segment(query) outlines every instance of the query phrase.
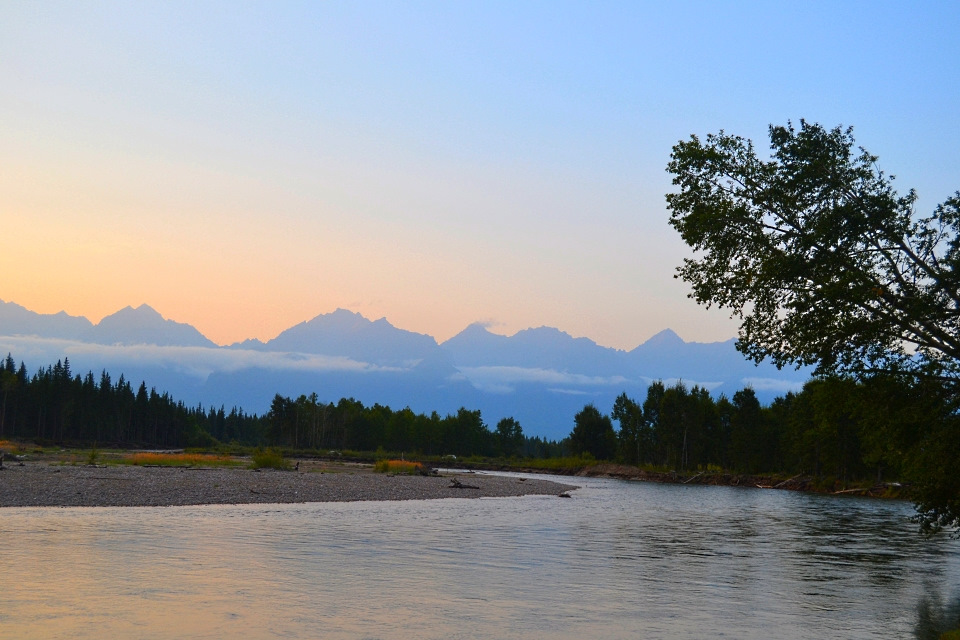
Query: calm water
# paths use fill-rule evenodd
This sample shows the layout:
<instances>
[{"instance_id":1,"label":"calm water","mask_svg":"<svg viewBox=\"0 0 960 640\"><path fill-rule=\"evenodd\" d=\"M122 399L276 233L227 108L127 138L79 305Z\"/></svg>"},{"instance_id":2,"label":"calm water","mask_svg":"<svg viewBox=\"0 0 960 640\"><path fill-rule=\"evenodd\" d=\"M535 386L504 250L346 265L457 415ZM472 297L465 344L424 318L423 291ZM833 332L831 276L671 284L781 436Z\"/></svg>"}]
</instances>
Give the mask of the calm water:
<instances>
[{"instance_id":1,"label":"calm water","mask_svg":"<svg viewBox=\"0 0 960 640\"><path fill-rule=\"evenodd\" d=\"M928 539L916 535L909 504L718 487L691 487L576 479L583 487L569 500L552 497L332 504L150 508L33 508L0 510L0 637L267 638L929 638L944 621L960 620L960 542L943 537Z\"/></svg>"}]
</instances>

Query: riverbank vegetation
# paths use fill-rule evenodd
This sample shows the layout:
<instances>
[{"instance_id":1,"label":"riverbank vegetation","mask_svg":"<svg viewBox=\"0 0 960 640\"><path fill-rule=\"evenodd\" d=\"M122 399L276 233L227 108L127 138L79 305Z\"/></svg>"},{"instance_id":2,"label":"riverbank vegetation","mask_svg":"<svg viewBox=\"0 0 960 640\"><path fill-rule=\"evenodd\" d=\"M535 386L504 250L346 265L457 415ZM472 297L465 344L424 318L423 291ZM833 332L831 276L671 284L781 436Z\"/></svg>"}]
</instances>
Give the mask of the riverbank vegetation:
<instances>
[{"instance_id":1,"label":"riverbank vegetation","mask_svg":"<svg viewBox=\"0 0 960 640\"><path fill-rule=\"evenodd\" d=\"M251 415L240 409L189 407L141 383L136 392L121 374L115 383L107 372L74 376L66 359L27 377L25 364L14 368L12 355L2 362L3 374L16 382L5 387L0 408L2 448L12 453L33 447L91 447L88 457L96 464L115 457L105 449L188 449L188 453L136 453L124 459L127 464L217 465L217 456L187 458L194 455L249 456L262 467L288 468L293 457L329 458L370 463L395 459L422 461L430 466L512 469L570 474L588 473L602 462L622 465L610 475L660 481L759 485L834 492L860 491L878 495L903 495L907 488L915 493L935 466L943 471L938 487L949 486L960 454L957 432L946 427L953 419L949 394L940 385L894 377L875 377L864 381L835 375L811 380L801 391L785 395L764 407L748 387L730 397L713 398L704 387L653 382L641 398L623 393L609 409L587 405L571 419L571 435L558 442L527 436L516 419L503 418L491 429L478 411L462 408L454 414L422 413L349 399L325 403L315 394L294 399L276 395L267 415Z\"/></svg>"},{"instance_id":2,"label":"riverbank vegetation","mask_svg":"<svg viewBox=\"0 0 960 640\"><path fill-rule=\"evenodd\" d=\"M178 452L127 452L116 463L138 466L177 467L231 467L240 464L233 457L222 454Z\"/></svg>"},{"instance_id":3,"label":"riverbank vegetation","mask_svg":"<svg viewBox=\"0 0 960 640\"><path fill-rule=\"evenodd\" d=\"M279 449L271 447L266 448L258 447L252 452L250 468L255 469L274 469L283 471L292 469L292 465Z\"/></svg>"},{"instance_id":4,"label":"riverbank vegetation","mask_svg":"<svg viewBox=\"0 0 960 640\"><path fill-rule=\"evenodd\" d=\"M420 473L423 469L422 463L405 460L400 460L394 459L388 460L384 459L382 460L377 460L374 465L374 471L381 473L406 474L413 474Z\"/></svg>"}]
</instances>

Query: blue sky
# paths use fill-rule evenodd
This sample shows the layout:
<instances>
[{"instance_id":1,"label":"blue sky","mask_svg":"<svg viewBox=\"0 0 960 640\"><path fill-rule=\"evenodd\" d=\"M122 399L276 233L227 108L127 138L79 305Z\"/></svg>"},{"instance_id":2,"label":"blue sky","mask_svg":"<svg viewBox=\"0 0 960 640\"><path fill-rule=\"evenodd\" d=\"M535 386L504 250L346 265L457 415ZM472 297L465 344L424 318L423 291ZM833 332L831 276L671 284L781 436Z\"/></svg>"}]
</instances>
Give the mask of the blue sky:
<instances>
[{"instance_id":1,"label":"blue sky","mask_svg":"<svg viewBox=\"0 0 960 640\"><path fill-rule=\"evenodd\" d=\"M722 311L706 311L686 299L686 286L671 277L688 250L668 226L663 196L671 187L665 168L672 144L691 135L727 130L765 145L766 126L804 118L827 126L854 125L857 141L874 153L902 190L917 187L922 214L960 188L960 4L945 2L666 3L478 2L190 2L3 3L0 9L0 217L7 241L0 255L0 297L42 312L66 311L96 320L124 306L148 303L169 318L193 324L218 343L271 338L290 325L342 306L444 340L478 319L502 334L545 324L616 347L629 349L668 326L690 341L733 337L736 326Z\"/></svg>"}]
</instances>

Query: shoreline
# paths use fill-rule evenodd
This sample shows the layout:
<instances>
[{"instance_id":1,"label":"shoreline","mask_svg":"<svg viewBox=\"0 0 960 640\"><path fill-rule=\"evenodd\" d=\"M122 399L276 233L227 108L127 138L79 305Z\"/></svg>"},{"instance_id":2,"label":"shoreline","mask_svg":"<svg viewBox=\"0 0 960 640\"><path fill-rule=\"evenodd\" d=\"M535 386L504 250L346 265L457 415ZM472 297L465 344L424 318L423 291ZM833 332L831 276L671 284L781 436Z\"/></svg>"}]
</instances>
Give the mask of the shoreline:
<instances>
[{"instance_id":1,"label":"shoreline","mask_svg":"<svg viewBox=\"0 0 960 640\"><path fill-rule=\"evenodd\" d=\"M471 473L459 488L452 486L455 474L431 476L383 474L364 468L331 472L319 470L287 471L208 467L150 467L130 465L73 465L44 462L25 462L22 466L6 464L0 474L0 507L149 506L171 506L233 504L274 504L291 503L510 497L533 495L556 496L579 487L547 480Z\"/></svg>"},{"instance_id":2,"label":"shoreline","mask_svg":"<svg viewBox=\"0 0 960 640\"><path fill-rule=\"evenodd\" d=\"M849 486L843 483L819 483L813 476L802 474L786 477L782 475L724 472L690 472L654 471L617 463L603 462L579 468L555 469L543 469L532 467L499 467L495 465L453 465L466 470L485 470L560 476L574 478L578 477L605 478L636 482L648 482L662 484L684 484L706 486L724 486L745 488L770 489L827 495L848 495L884 499L909 500L910 485L896 482L882 482L867 486Z\"/></svg>"},{"instance_id":3,"label":"shoreline","mask_svg":"<svg viewBox=\"0 0 960 640\"><path fill-rule=\"evenodd\" d=\"M648 471L629 466L610 463L602 463L582 470L575 476L586 477L607 477L633 481L663 483L737 487L763 489L770 489L829 495L844 495L888 499L905 499L904 492L909 488L899 483L882 483L851 488L838 482L828 485L818 485L813 477L805 474L800 474L787 478L776 475L720 472L681 473Z\"/></svg>"}]
</instances>

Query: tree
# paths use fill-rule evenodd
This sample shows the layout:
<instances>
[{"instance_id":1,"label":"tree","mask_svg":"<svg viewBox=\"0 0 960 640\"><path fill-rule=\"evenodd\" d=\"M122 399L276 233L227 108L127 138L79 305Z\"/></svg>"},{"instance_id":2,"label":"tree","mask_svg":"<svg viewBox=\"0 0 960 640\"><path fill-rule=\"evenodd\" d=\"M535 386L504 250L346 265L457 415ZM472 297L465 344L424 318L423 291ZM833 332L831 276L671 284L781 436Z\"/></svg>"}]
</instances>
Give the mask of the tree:
<instances>
[{"instance_id":1,"label":"tree","mask_svg":"<svg viewBox=\"0 0 960 640\"><path fill-rule=\"evenodd\" d=\"M471 411L461 406L455 416L449 416L444 420L445 426L444 451L458 455L489 455L488 444L493 444L492 435L483 421L480 410Z\"/></svg>"},{"instance_id":2,"label":"tree","mask_svg":"<svg viewBox=\"0 0 960 640\"><path fill-rule=\"evenodd\" d=\"M662 437L661 410L665 393L665 387L662 381L658 380L650 384L642 408L644 424L645 429L651 436L652 445L649 452L644 453L646 460L660 464L666 464L666 455Z\"/></svg>"},{"instance_id":3,"label":"tree","mask_svg":"<svg viewBox=\"0 0 960 640\"><path fill-rule=\"evenodd\" d=\"M4 430L7 411L7 405L10 392L17 387L19 380L15 373L4 368L0 373L0 389L3 393L3 400L2 409L0 409L0 436L4 436Z\"/></svg>"},{"instance_id":4,"label":"tree","mask_svg":"<svg viewBox=\"0 0 960 640\"><path fill-rule=\"evenodd\" d=\"M525 441L520 423L512 417L507 417L500 420L497 425L495 432L500 455L507 457L517 455L521 450Z\"/></svg>"},{"instance_id":5,"label":"tree","mask_svg":"<svg viewBox=\"0 0 960 640\"><path fill-rule=\"evenodd\" d=\"M865 380L877 375L898 377L923 385L935 380L947 393L942 412L913 446L919 523L926 531L960 524L960 484L955 473L941 473L944 460L955 470L960 445L960 191L923 218L914 214L915 191L898 196L890 178L877 168L877 158L855 144L851 129L830 129L802 121L798 130L791 125L769 127L772 159L759 159L751 141L721 132L702 141L695 136L674 146L668 168L679 191L667 195L671 224L697 253L678 268L678 275L692 286L691 297L701 304L729 309L741 322L737 348L757 362L769 357L776 365L816 365L816 374L847 374Z\"/></svg>"},{"instance_id":6,"label":"tree","mask_svg":"<svg viewBox=\"0 0 960 640\"><path fill-rule=\"evenodd\" d=\"M741 471L755 473L759 472L763 463L761 452L761 406L753 390L748 387L735 393L732 399L733 412L731 416L731 455L733 466Z\"/></svg>"},{"instance_id":7,"label":"tree","mask_svg":"<svg viewBox=\"0 0 960 640\"><path fill-rule=\"evenodd\" d=\"M610 417L602 414L594 405L589 404L575 415L575 425L570 435L570 443L574 453L579 454L588 453L598 460L611 460L615 454L617 441Z\"/></svg>"},{"instance_id":8,"label":"tree","mask_svg":"<svg viewBox=\"0 0 960 640\"><path fill-rule=\"evenodd\" d=\"M624 459L639 465L642 459L644 429L643 408L623 392L616 398L612 412L612 418L618 421L620 425L618 437L621 455Z\"/></svg>"},{"instance_id":9,"label":"tree","mask_svg":"<svg viewBox=\"0 0 960 640\"><path fill-rule=\"evenodd\" d=\"M915 191L901 197L892 189L892 179L876 168L877 157L855 147L851 129L828 129L802 121L799 130L790 125L769 127L773 159L758 159L751 141L721 132L702 141L695 136L674 146L668 169L680 191L667 195L671 223L699 256L684 261L677 274L694 287L691 296L699 303L728 309L742 321L737 348L756 361L769 357L779 366L816 364L818 373L848 372L858 375L879 371L934 377L955 386L960 384L960 191L937 207L929 217L914 216Z\"/></svg>"},{"instance_id":10,"label":"tree","mask_svg":"<svg viewBox=\"0 0 960 640\"><path fill-rule=\"evenodd\" d=\"M690 395L685 385L681 381L677 381L673 386L666 388L660 402L659 415L659 421L657 425L657 432L660 443L665 453L662 463L667 465L676 470L686 469L686 459L689 430L692 416L690 409Z\"/></svg>"}]
</instances>

